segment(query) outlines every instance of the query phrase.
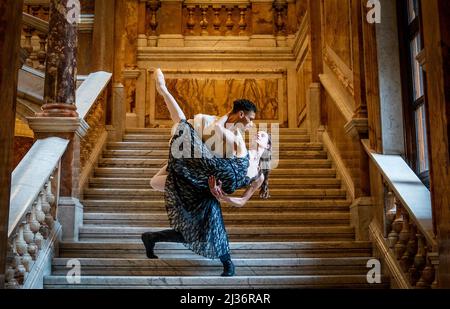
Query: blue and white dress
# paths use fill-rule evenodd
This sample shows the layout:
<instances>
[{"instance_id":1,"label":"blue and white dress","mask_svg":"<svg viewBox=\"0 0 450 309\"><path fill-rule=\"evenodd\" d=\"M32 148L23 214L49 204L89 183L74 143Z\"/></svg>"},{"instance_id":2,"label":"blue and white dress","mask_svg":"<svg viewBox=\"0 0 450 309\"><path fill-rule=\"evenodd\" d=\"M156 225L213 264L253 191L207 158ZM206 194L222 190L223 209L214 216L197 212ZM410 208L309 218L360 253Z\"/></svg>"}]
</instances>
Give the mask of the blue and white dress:
<instances>
[{"instance_id":1,"label":"blue and white dress","mask_svg":"<svg viewBox=\"0 0 450 309\"><path fill-rule=\"evenodd\" d=\"M171 227L182 234L185 240L185 246L200 255L213 259L230 253L228 236L225 228L219 201L209 192L208 178L212 175L222 182L222 188L225 193L230 194L239 189L248 186L253 180L246 176L249 164L249 154L245 157L220 158L214 155L210 149L206 146L191 124L183 119L179 124L170 143L169 157L167 170L168 174L165 186L165 203Z\"/></svg>"}]
</instances>

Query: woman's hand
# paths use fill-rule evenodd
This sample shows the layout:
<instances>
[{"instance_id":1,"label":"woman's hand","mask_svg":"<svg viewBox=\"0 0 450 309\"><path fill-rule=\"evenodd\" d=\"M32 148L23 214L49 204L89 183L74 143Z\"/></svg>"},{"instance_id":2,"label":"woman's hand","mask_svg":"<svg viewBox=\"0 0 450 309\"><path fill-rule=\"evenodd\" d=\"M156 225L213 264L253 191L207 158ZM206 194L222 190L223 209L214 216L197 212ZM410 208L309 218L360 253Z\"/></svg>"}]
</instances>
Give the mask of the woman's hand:
<instances>
[{"instance_id":1,"label":"woman's hand","mask_svg":"<svg viewBox=\"0 0 450 309\"><path fill-rule=\"evenodd\" d=\"M162 69L157 68L154 73L155 77L156 88L159 94L163 95L167 90L164 76L161 70Z\"/></svg>"},{"instance_id":2,"label":"woman's hand","mask_svg":"<svg viewBox=\"0 0 450 309\"><path fill-rule=\"evenodd\" d=\"M219 201L223 200L223 199L225 195L222 189L222 182L219 180L217 183L215 176L210 176L208 180L208 182L211 194Z\"/></svg>"}]
</instances>

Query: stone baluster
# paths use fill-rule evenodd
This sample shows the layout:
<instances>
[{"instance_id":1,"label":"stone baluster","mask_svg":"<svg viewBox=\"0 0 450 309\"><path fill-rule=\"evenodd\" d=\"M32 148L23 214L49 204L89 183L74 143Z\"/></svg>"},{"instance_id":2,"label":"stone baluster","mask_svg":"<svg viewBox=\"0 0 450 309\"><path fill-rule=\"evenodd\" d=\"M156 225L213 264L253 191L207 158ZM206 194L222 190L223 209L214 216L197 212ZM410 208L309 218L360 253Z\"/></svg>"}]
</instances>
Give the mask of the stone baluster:
<instances>
[{"instance_id":1,"label":"stone baluster","mask_svg":"<svg viewBox=\"0 0 450 309\"><path fill-rule=\"evenodd\" d=\"M397 259L400 260L404 253L406 249L406 245L409 240L410 231L409 230L410 227L409 222L409 216L407 212L407 211L402 208L402 213L403 221L402 228L399 234L399 239L396 245L395 246L395 254Z\"/></svg>"},{"instance_id":2,"label":"stone baluster","mask_svg":"<svg viewBox=\"0 0 450 309\"><path fill-rule=\"evenodd\" d=\"M408 240L406 244L406 249L402 257L401 258L400 263L402 270L406 273L408 273L413 262L413 259L416 254L417 250L417 245L416 230L417 230L414 224L410 224L409 229L409 233Z\"/></svg>"},{"instance_id":3,"label":"stone baluster","mask_svg":"<svg viewBox=\"0 0 450 309\"><path fill-rule=\"evenodd\" d=\"M385 186L385 224L384 229L385 237L388 237L388 233L392 230L392 224L396 216L397 211L396 209L395 200L395 196L392 191L391 192L387 186Z\"/></svg>"},{"instance_id":4,"label":"stone baluster","mask_svg":"<svg viewBox=\"0 0 450 309\"><path fill-rule=\"evenodd\" d=\"M221 34L220 29L221 26L220 13L222 7L220 6L213 6L214 18L213 23L214 31L214 35L219 35Z\"/></svg>"},{"instance_id":5,"label":"stone baluster","mask_svg":"<svg viewBox=\"0 0 450 309\"><path fill-rule=\"evenodd\" d=\"M432 284L435 280L435 271L433 266L428 256L429 252L427 247L425 259L426 263L426 264L424 268L421 273L421 276L419 280L416 285L417 288L430 288Z\"/></svg>"},{"instance_id":6,"label":"stone baluster","mask_svg":"<svg viewBox=\"0 0 450 309\"><path fill-rule=\"evenodd\" d=\"M209 24L207 18L208 9L208 5L203 5L200 7L201 11L201 19L200 23L201 31L201 35L208 35L208 29L207 29Z\"/></svg>"},{"instance_id":7,"label":"stone baluster","mask_svg":"<svg viewBox=\"0 0 450 309\"><path fill-rule=\"evenodd\" d=\"M414 258L413 264L409 271L411 285L415 286L420 278L420 273L423 269L425 265L425 240L423 235L419 232L416 233L417 243L417 250L416 254Z\"/></svg>"},{"instance_id":8,"label":"stone baluster","mask_svg":"<svg viewBox=\"0 0 450 309\"><path fill-rule=\"evenodd\" d=\"M41 228L40 232L44 238L46 240L49 234L49 230L53 228L54 224L54 220L52 215L51 212L51 204L53 204L55 199L54 195L52 194L51 187L51 180L49 180L46 185L45 188L44 192L44 197L42 200L42 209L45 215L45 226L48 228L46 229L42 227ZM52 176L51 179L53 178Z\"/></svg>"},{"instance_id":9,"label":"stone baluster","mask_svg":"<svg viewBox=\"0 0 450 309\"><path fill-rule=\"evenodd\" d=\"M285 17L286 3L274 3L274 7L276 14L275 23L278 37L279 36L284 36L285 34L286 23L285 22Z\"/></svg>"},{"instance_id":10,"label":"stone baluster","mask_svg":"<svg viewBox=\"0 0 450 309\"><path fill-rule=\"evenodd\" d=\"M20 278L20 270L19 270L21 263L21 258L19 254L17 253L16 244L17 234L12 240L12 242L9 242L9 246L11 251L11 255L9 258L8 264L9 264L6 274L6 278L5 278L7 283L6 286L9 289L15 289L20 287L19 276ZM22 272L24 271L23 264L22 266Z\"/></svg>"},{"instance_id":11,"label":"stone baluster","mask_svg":"<svg viewBox=\"0 0 450 309\"><path fill-rule=\"evenodd\" d=\"M48 6L43 6L42 12L43 10L43 14L42 18L47 21L49 20L49 13L50 7Z\"/></svg>"},{"instance_id":12,"label":"stone baluster","mask_svg":"<svg viewBox=\"0 0 450 309\"><path fill-rule=\"evenodd\" d=\"M149 21L149 27L150 27L148 35L155 36L156 34L156 30L158 25L157 16L157 12L160 6L160 2L156 0L152 0L152 1L147 2L147 11L149 11L149 16L150 14Z\"/></svg>"},{"instance_id":13,"label":"stone baluster","mask_svg":"<svg viewBox=\"0 0 450 309\"><path fill-rule=\"evenodd\" d=\"M240 32L239 30L239 35L246 35L247 33L246 31L247 27L246 16L247 6L239 6L240 14L240 19L238 24L239 26Z\"/></svg>"},{"instance_id":14,"label":"stone baluster","mask_svg":"<svg viewBox=\"0 0 450 309\"><path fill-rule=\"evenodd\" d=\"M231 35L233 34L234 22L232 18L232 15L234 8L233 6L228 6L226 7L227 15L227 19L225 24L227 29L226 34L227 35Z\"/></svg>"},{"instance_id":15,"label":"stone baluster","mask_svg":"<svg viewBox=\"0 0 450 309\"><path fill-rule=\"evenodd\" d=\"M30 57L33 52L32 42L32 38L34 30L33 28L28 26L24 26L23 29L25 39L24 41L24 45L23 47L28 54L28 57L25 62L27 66L33 67L33 63L31 58Z\"/></svg>"},{"instance_id":16,"label":"stone baluster","mask_svg":"<svg viewBox=\"0 0 450 309\"><path fill-rule=\"evenodd\" d=\"M28 272L31 267L32 258L29 253L28 250L28 246L24 238L24 228L25 222L21 222L23 223L19 226L19 232L16 241L16 247L17 253L21 256L20 263L18 267L19 272L24 274L23 275L23 280L25 280L26 273ZM25 271L25 273L21 267L22 266L23 266ZM18 281L20 282L22 279Z\"/></svg>"},{"instance_id":17,"label":"stone baluster","mask_svg":"<svg viewBox=\"0 0 450 309\"><path fill-rule=\"evenodd\" d=\"M188 12L188 16L186 25L188 30L187 33L187 34L192 35L194 35L195 19L194 20L195 6L193 5L188 5L187 8Z\"/></svg>"},{"instance_id":18,"label":"stone baluster","mask_svg":"<svg viewBox=\"0 0 450 309\"><path fill-rule=\"evenodd\" d=\"M397 243L399 239L399 234L402 228L403 223L403 219L401 215L401 208L397 206L396 212L395 219L391 225L391 230L388 236L388 240L389 246L390 249L394 250L395 246Z\"/></svg>"},{"instance_id":19,"label":"stone baluster","mask_svg":"<svg viewBox=\"0 0 450 309\"><path fill-rule=\"evenodd\" d=\"M37 54L37 56L39 64L37 68L39 69L37 70L45 70L46 49L47 34L45 33L38 33L40 48Z\"/></svg>"}]
</instances>

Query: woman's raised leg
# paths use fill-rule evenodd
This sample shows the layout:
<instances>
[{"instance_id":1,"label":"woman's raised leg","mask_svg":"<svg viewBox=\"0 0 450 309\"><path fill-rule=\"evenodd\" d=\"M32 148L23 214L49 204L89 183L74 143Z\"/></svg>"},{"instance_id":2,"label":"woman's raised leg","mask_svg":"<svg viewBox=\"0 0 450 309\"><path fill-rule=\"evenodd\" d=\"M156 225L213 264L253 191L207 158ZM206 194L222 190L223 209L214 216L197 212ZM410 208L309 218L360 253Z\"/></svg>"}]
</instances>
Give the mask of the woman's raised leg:
<instances>
[{"instance_id":1,"label":"woman's raised leg","mask_svg":"<svg viewBox=\"0 0 450 309\"><path fill-rule=\"evenodd\" d=\"M175 123L179 123L181 120L185 120L186 116L174 98L167 89L165 82L164 76L161 70L159 68L155 70L155 76L156 88L159 94L163 97L167 107L170 113L171 118Z\"/></svg>"}]
</instances>

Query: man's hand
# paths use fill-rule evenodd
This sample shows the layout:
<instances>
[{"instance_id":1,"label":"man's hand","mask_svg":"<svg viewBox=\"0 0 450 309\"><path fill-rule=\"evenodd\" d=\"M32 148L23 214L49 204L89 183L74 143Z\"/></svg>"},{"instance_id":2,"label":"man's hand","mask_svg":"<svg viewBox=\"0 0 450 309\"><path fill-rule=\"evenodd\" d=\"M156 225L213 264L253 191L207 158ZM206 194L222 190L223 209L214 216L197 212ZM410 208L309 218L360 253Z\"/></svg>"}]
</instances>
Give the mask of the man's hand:
<instances>
[{"instance_id":1,"label":"man's hand","mask_svg":"<svg viewBox=\"0 0 450 309\"><path fill-rule=\"evenodd\" d=\"M222 189L222 182L219 180L217 183L215 176L210 176L208 180L210 191L213 196L216 197L217 200L220 201L224 198L225 195Z\"/></svg>"}]
</instances>

